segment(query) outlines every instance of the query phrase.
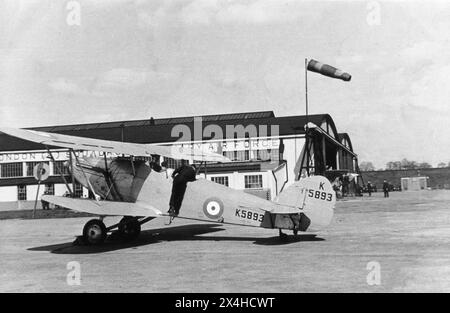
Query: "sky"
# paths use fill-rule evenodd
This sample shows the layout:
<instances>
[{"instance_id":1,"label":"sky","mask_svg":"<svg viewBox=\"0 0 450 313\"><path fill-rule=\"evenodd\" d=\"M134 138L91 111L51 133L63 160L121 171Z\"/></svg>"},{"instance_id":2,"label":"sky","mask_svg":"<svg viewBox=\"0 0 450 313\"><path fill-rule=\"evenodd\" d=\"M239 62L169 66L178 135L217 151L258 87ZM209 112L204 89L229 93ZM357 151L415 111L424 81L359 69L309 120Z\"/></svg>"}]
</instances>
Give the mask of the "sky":
<instances>
[{"instance_id":1,"label":"sky","mask_svg":"<svg viewBox=\"0 0 450 313\"><path fill-rule=\"evenodd\" d=\"M31 0L2 0L0 4L0 126L26 127L167 117L272 110L278 116L305 114L305 58L311 58L336 67L353 75L350 82L329 78L312 72L308 73L309 113L314 114L327 113L331 115L339 132L348 132L360 162L370 161L378 168L383 168L387 162L405 158L419 162L427 162L435 166L440 162L450 163L450 52L450 1L319 1L267 0L253 1L207 0L146 1L142 0L81 0L77 1Z\"/></svg>"}]
</instances>

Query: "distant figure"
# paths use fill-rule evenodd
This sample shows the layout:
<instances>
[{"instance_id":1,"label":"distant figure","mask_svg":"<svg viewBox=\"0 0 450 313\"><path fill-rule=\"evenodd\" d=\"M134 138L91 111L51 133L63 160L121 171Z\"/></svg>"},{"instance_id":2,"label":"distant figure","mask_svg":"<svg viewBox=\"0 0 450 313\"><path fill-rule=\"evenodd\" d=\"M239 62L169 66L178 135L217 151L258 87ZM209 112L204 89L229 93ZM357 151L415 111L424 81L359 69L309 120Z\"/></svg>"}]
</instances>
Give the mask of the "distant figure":
<instances>
[{"instance_id":1,"label":"distant figure","mask_svg":"<svg viewBox=\"0 0 450 313\"><path fill-rule=\"evenodd\" d=\"M368 181L367 188L369 196L371 196L372 190L372 185L370 181Z\"/></svg>"},{"instance_id":2,"label":"distant figure","mask_svg":"<svg viewBox=\"0 0 450 313\"><path fill-rule=\"evenodd\" d=\"M41 201L42 209L44 210L48 210L50 209L49 204L46 200L45 202L41 197ZM47 195L49 194L47 190L45 191L44 191L43 195Z\"/></svg>"},{"instance_id":3,"label":"distant figure","mask_svg":"<svg viewBox=\"0 0 450 313\"><path fill-rule=\"evenodd\" d=\"M343 197L347 196L349 191L349 186L350 182L349 177L348 175L343 175L342 184L342 193Z\"/></svg>"},{"instance_id":4,"label":"distant figure","mask_svg":"<svg viewBox=\"0 0 450 313\"><path fill-rule=\"evenodd\" d=\"M383 182L383 185L384 197L389 197L389 185L385 179Z\"/></svg>"},{"instance_id":5,"label":"distant figure","mask_svg":"<svg viewBox=\"0 0 450 313\"><path fill-rule=\"evenodd\" d=\"M342 187L342 181L341 177L336 177L332 184L333 190L335 191L337 199L338 198L342 198L341 185Z\"/></svg>"},{"instance_id":6,"label":"distant figure","mask_svg":"<svg viewBox=\"0 0 450 313\"><path fill-rule=\"evenodd\" d=\"M192 165L183 165L177 168L172 174L173 181L172 192L169 204L170 206L168 213L173 216L178 216L187 186L187 182L191 182L196 180L196 167L193 163Z\"/></svg>"}]
</instances>

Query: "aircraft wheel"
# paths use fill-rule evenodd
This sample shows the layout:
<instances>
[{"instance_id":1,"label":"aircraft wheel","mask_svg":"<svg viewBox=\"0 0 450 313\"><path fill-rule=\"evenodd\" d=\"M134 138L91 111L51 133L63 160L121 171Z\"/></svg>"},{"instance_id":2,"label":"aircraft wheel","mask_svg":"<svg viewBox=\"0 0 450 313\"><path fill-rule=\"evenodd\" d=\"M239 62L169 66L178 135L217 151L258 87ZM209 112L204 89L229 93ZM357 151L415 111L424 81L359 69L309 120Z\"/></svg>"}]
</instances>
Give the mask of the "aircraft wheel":
<instances>
[{"instance_id":1,"label":"aircraft wheel","mask_svg":"<svg viewBox=\"0 0 450 313\"><path fill-rule=\"evenodd\" d=\"M86 223L83 229L83 239L86 244L91 245L95 245L100 244L104 242L107 236L107 232L105 224L100 220L98 219L92 219Z\"/></svg>"},{"instance_id":2,"label":"aircraft wheel","mask_svg":"<svg viewBox=\"0 0 450 313\"><path fill-rule=\"evenodd\" d=\"M134 239L138 237L141 231L141 226L137 218L133 217L126 216L119 222L118 231L120 236L125 239L130 240Z\"/></svg>"}]
</instances>

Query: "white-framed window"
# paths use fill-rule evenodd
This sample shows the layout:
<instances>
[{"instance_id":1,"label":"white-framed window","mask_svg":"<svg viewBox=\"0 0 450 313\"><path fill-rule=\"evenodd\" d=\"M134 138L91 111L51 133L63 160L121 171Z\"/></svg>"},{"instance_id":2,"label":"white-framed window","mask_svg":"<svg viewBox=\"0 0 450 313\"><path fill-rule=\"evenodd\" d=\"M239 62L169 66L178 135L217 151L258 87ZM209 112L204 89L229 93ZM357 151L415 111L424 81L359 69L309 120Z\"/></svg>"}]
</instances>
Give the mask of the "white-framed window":
<instances>
[{"instance_id":1,"label":"white-framed window","mask_svg":"<svg viewBox=\"0 0 450 313\"><path fill-rule=\"evenodd\" d=\"M255 150L254 152L254 156L253 156L256 160L267 161L275 161L279 160L279 149L265 149L261 150Z\"/></svg>"},{"instance_id":2,"label":"white-framed window","mask_svg":"<svg viewBox=\"0 0 450 313\"><path fill-rule=\"evenodd\" d=\"M228 176L213 176L215 177L211 177L211 181L213 181L214 182L228 187L229 185L229 180Z\"/></svg>"},{"instance_id":3,"label":"white-framed window","mask_svg":"<svg viewBox=\"0 0 450 313\"><path fill-rule=\"evenodd\" d=\"M244 176L245 182L245 189L263 188L262 178L262 175L246 175Z\"/></svg>"},{"instance_id":4,"label":"white-framed window","mask_svg":"<svg viewBox=\"0 0 450 313\"><path fill-rule=\"evenodd\" d=\"M228 158L232 161L235 161L235 155L234 151L225 151L224 150L223 155Z\"/></svg>"},{"instance_id":5,"label":"white-framed window","mask_svg":"<svg viewBox=\"0 0 450 313\"><path fill-rule=\"evenodd\" d=\"M80 184L76 182L75 184L74 182L74 197L81 198L83 195L83 186Z\"/></svg>"},{"instance_id":6,"label":"white-framed window","mask_svg":"<svg viewBox=\"0 0 450 313\"><path fill-rule=\"evenodd\" d=\"M21 162L16 162L14 163L5 163L0 165L0 173L2 178L22 177L23 177L23 163Z\"/></svg>"},{"instance_id":7,"label":"white-framed window","mask_svg":"<svg viewBox=\"0 0 450 313\"><path fill-rule=\"evenodd\" d=\"M235 157L237 161L249 161L250 159L250 154L249 150L242 150L238 151L235 151Z\"/></svg>"},{"instance_id":8,"label":"white-framed window","mask_svg":"<svg viewBox=\"0 0 450 313\"><path fill-rule=\"evenodd\" d=\"M48 195L54 195L54 184L46 184L45 186L45 190Z\"/></svg>"},{"instance_id":9,"label":"white-framed window","mask_svg":"<svg viewBox=\"0 0 450 313\"><path fill-rule=\"evenodd\" d=\"M167 163L167 168L176 169L181 166L190 163L186 160L180 160L166 157L164 158Z\"/></svg>"},{"instance_id":10,"label":"white-framed window","mask_svg":"<svg viewBox=\"0 0 450 313\"><path fill-rule=\"evenodd\" d=\"M56 175L60 175L61 172L61 170L63 175L70 175L68 166L65 166L65 163L69 161L55 161L53 164L53 174Z\"/></svg>"},{"instance_id":11,"label":"white-framed window","mask_svg":"<svg viewBox=\"0 0 450 313\"><path fill-rule=\"evenodd\" d=\"M18 193L18 200L27 200L27 192L26 185L18 185L17 189Z\"/></svg>"},{"instance_id":12,"label":"white-framed window","mask_svg":"<svg viewBox=\"0 0 450 313\"><path fill-rule=\"evenodd\" d=\"M228 158L232 161L249 161L250 159L250 151L248 150L238 150L236 151L225 151L221 154L224 154L222 155Z\"/></svg>"}]
</instances>

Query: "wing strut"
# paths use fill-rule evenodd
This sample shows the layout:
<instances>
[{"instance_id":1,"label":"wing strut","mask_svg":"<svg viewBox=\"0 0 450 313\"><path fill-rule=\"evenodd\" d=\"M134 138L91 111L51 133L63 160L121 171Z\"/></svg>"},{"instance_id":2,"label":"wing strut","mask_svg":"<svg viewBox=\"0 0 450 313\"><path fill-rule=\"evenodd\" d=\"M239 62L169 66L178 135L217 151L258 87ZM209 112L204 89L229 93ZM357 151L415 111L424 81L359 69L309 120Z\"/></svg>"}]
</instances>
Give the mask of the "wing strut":
<instances>
[{"instance_id":1,"label":"wing strut","mask_svg":"<svg viewBox=\"0 0 450 313\"><path fill-rule=\"evenodd\" d=\"M57 166L59 173L65 184L72 198L73 198L73 193L67 181L64 176L63 171L59 166ZM50 157L55 167L56 163L57 165L56 161L53 156L47 145L45 146Z\"/></svg>"},{"instance_id":2,"label":"wing strut","mask_svg":"<svg viewBox=\"0 0 450 313\"><path fill-rule=\"evenodd\" d=\"M112 184L110 180L110 176L109 172L107 159L106 152L103 152L104 158L105 167L105 171L104 176L105 176L105 180L109 188L108 191L104 197L104 199L107 199L112 190L113 186L113 182Z\"/></svg>"},{"instance_id":3,"label":"wing strut","mask_svg":"<svg viewBox=\"0 0 450 313\"><path fill-rule=\"evenodd\" d=\"M88 185L89 189L92 193L93 194L95 199L98 205L99 203L99 197L95 192L88 178L83 169L83 168L80 163L78 158L73 149L70 149L70 152L73 153L74 156L78 166L82 172L83 175Z\"/></svg>"},{"instance_id":4,"label":"wing strut","mask_svg":"<svg viewBox=\"0 0 450 313\"><path fill-rule=\"evenodd\" d=\"M205 178L206 180L207 170L206 163L205 161L201 161L201 162L196 171L196 175L199 175L200 171L202 167L203 166L204 166Z\"/></svg>"},{"instance_id":5,"label":"wing strut","mask_svg":"<svg viewBox=\"0 0 450 313\"><path fill-rule=\"evenodd\" d=\"M136 172L134 164L134 156L131 156L130 159L132 169L133 173L134 178L136 176Z\"/></svg>"}]
</instances>

